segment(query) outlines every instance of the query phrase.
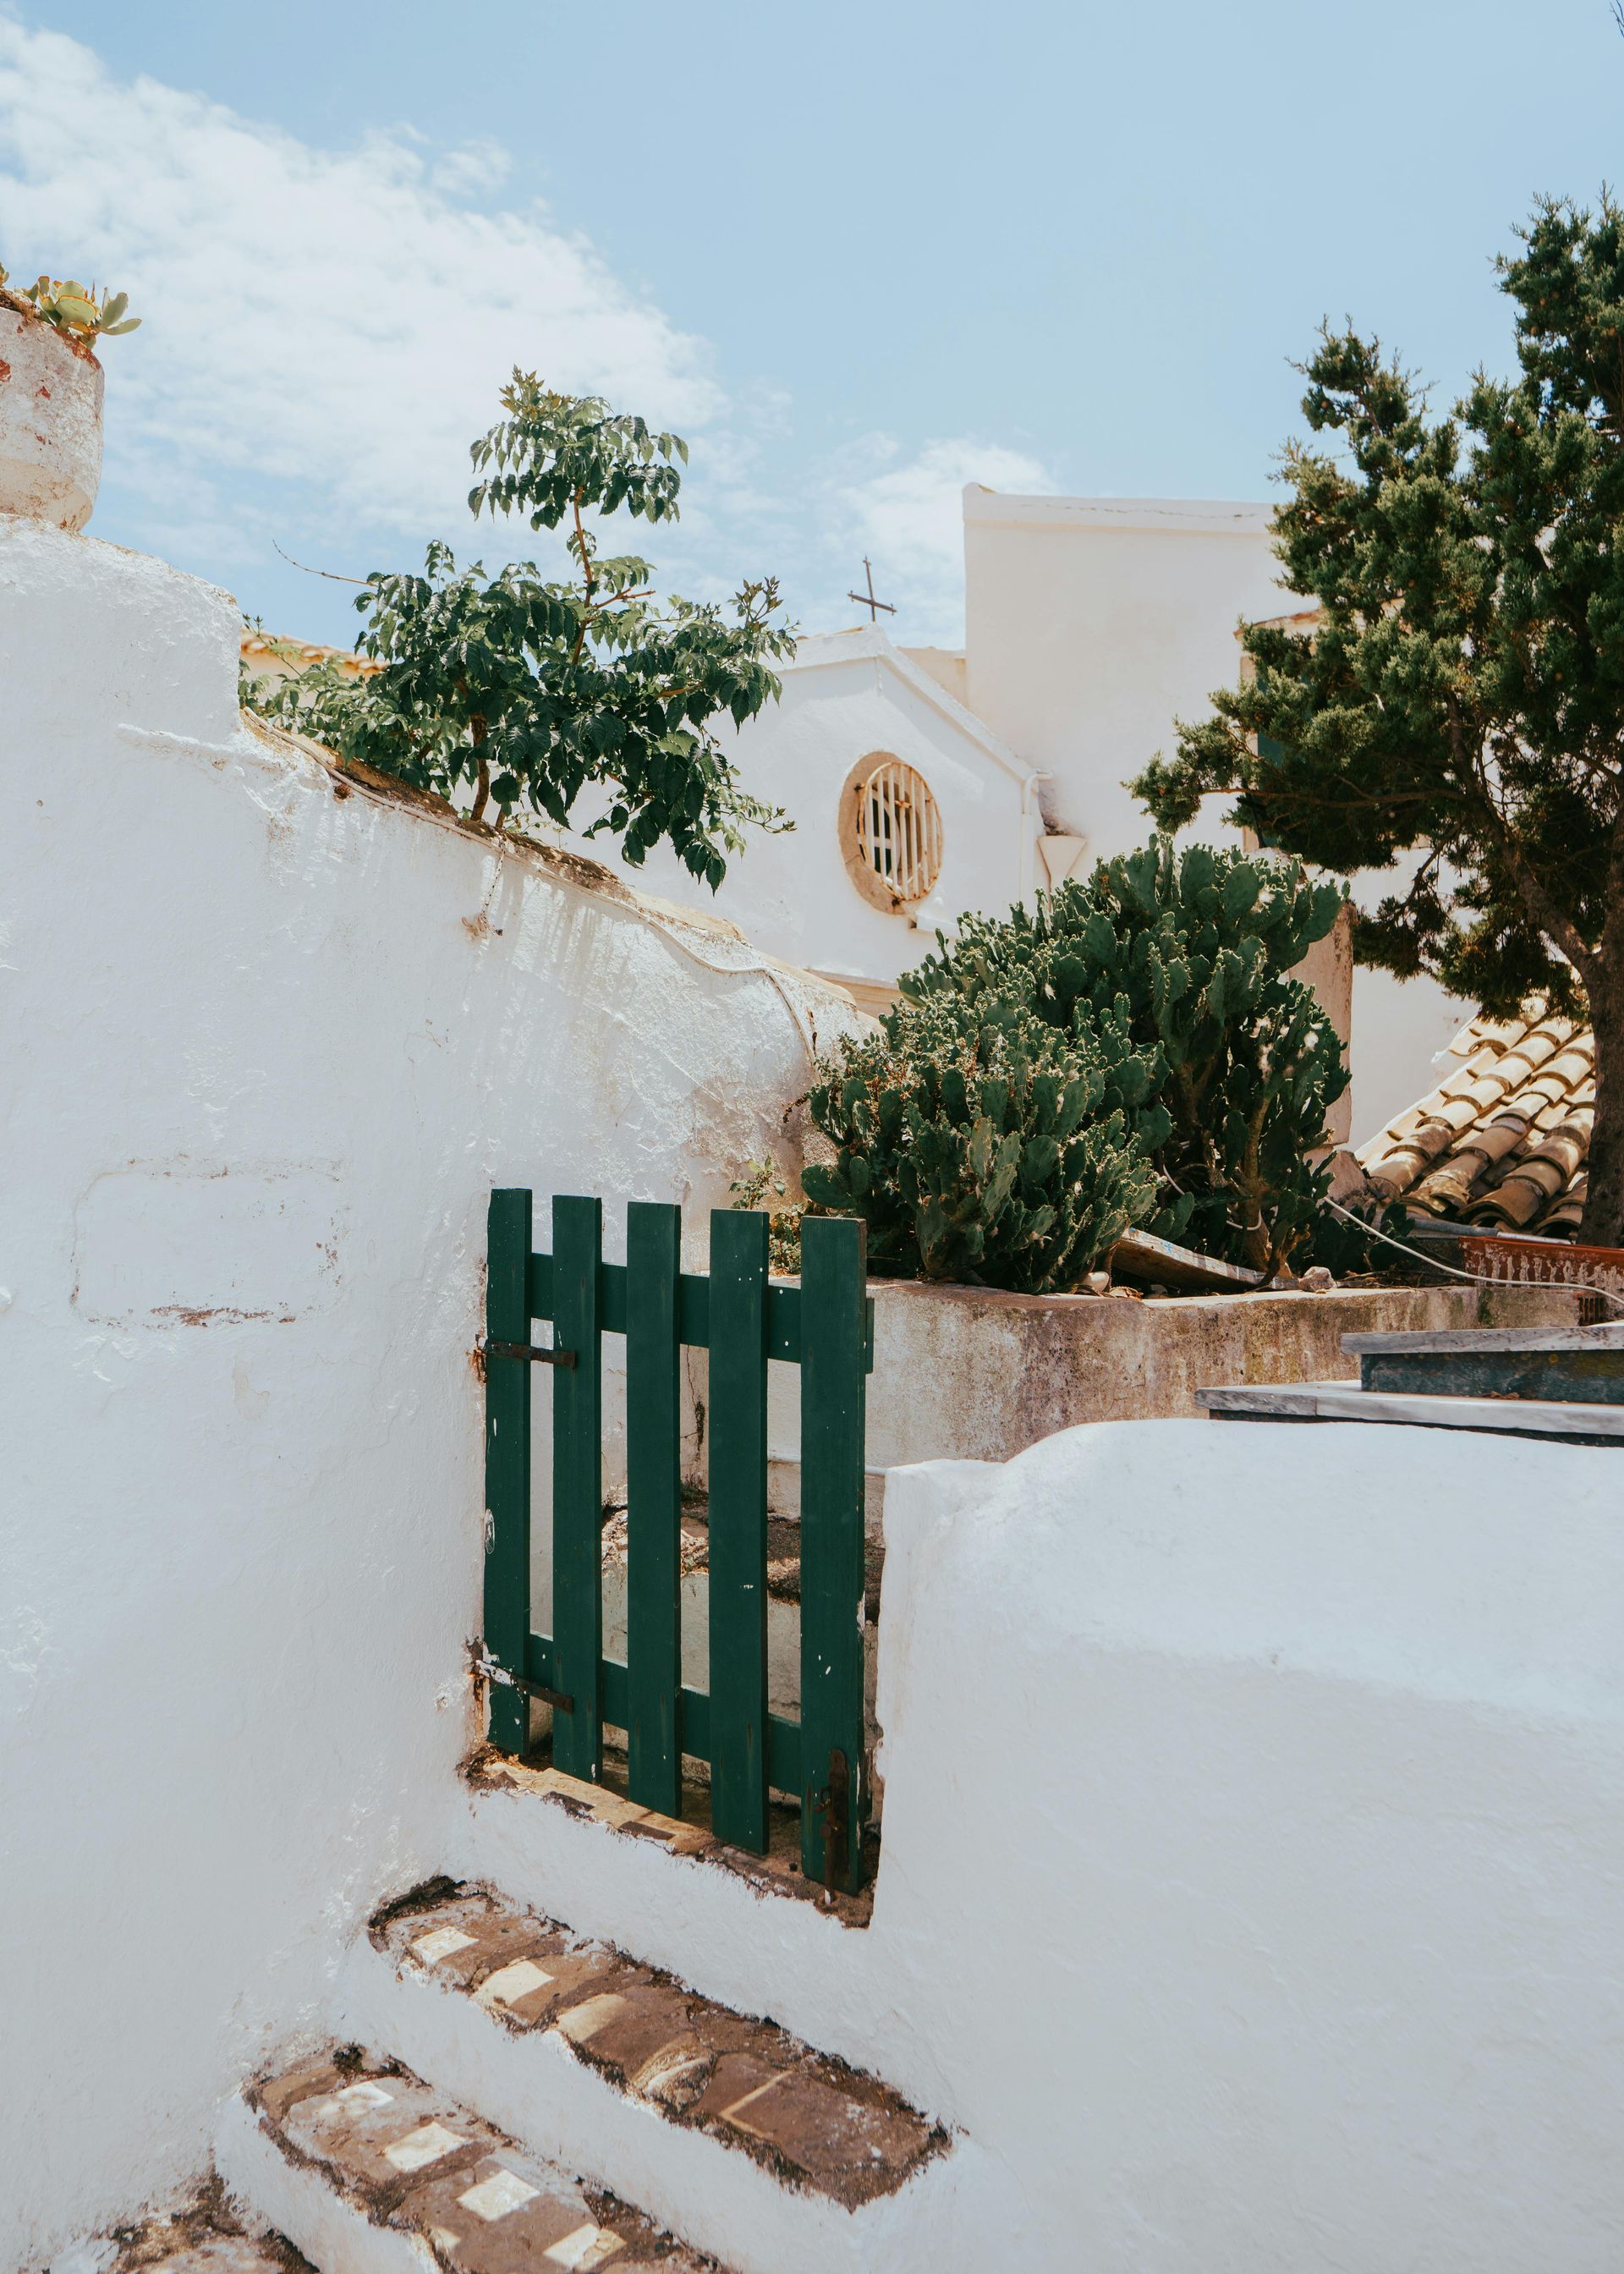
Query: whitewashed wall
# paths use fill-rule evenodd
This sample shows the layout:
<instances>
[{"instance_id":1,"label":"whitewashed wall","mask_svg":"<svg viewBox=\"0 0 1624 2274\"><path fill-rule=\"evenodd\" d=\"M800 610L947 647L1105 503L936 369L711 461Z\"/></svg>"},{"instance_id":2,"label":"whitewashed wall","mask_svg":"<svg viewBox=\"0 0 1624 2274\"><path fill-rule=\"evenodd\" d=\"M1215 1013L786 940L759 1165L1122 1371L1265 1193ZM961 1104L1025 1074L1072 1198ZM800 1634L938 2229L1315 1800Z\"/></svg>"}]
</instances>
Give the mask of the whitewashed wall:
<instances>
[{"instance_id":1,"label":"whitewashed wall","mask_svg":"<svg viewBox=\"0 0 1624 2274\"><path fill-rule=\"evenodd\" d=\"M1440 2274L1601 2274L1624 2263L1624 2170L1615 2151L1624 2071L1618 1891L1624 1871L1624 1538L1616 1518L1620 1467L1610 1452L1396 1428L1173 1422L1096 1426L1054 1437L1004 1469L951 1465L894 1476L888 1494L879 1701L896 1908L876 1915L933 1953L909 2007L929 2012L961 2122L1017 2171L1034 2212L1029 2264L1133 2268L1137 2274L1381 2274L1403 2264ZM951 1897L951 1950L935 1922Z\"/></svg>"},{"instance_id":2,"label":"whitewashed wall","mask_svg":"<svg viewBox=\"0 0 1624 2274\"><path fill-rule=\"evenodd\" d=\"M240 729L235 697L238 621L228 597L139 555L0 516L0 1064L4 1065L0 1243L0 2266L14 2267L204 2164L215 2103L274 2040L312 2017L345 1937L382 1885L444 1862L438 1829L470 1732L464 1646L479 1625L482 1399L469 1359L479 1329L485 1196L494 1182L678 1201L702 1211L771 1140L808 1076L808 1030L850 1013L699 940L395 801L339 785L319 763Z\"/></svg>"},{"instance_id":3,"label":"whitewashed wall","mask_svg":"<svg viewBox=\"0 0 1624 2274\"><path fill-rule=\"evenodd\" d=\"M1299 604L1280 589L1269 533L1270 508L1248 502L1087 499L1004 494L971 484L965 492L966 696L973 711L1043 773L1042 800L1049 826L1087 837L1093 856L1107 856L1146 839L1148 817L1124 784L1160 749L1172 752L1175 719L1204 716L1211 690L1235 681L1237 620L1280 615Z\"/></svg>"},{"instance_id":4,"label":"whitewashed wall","mask_svg":"<svg viewBox=\"0 0 1624 2274\"><path fill-rule=\"evenodd\" d=\"M480 1402L472 1371L485 1192L497 1179L707 1201L804 1075L806 1041L771 975L715 972L631 907L549 875L238 731L232 697L236 625L224 596L94 541L0 522L5 1174L0 1180L0 1422L7 1450L0 1545L0 1787L5 1931L0 1937L0 2264L20 2265L201 2165L214 2105L276 2038L317 2016L358 1918L380 1892L459 1861L887 2076L970 2135L982 2192L965 2201L966 2238L1003 2233L1009 2263L1300 2274L1425 2265L1431 2274L1611 2274L1624 2255L1617 1888L1624 1871L1624 1555L1609 1452L1378 1429L1107 1424L1049 1440L1004 1469L960 1465L892 1477L879 1649L886 1841L871 1929L860 1934L548 1809L511 1810L504 1843L457 1786L481 1562Z\"/></svg>"},{"instance_id":5,"label":"whitewashed wall","mask_svg":"<svg viewBox=\"0 0 1624 2274\"><path fill-rule=\"evenodd\" d=\"M749 846L714 896L667 853L656 853L635 877L656 894L720 915L738 926L756 946L794 965L888 984L935 947L935 934L970 910L1000 913L1033 891L1035 842L1041 830L1035 774L967 713L936 678L892 645L883 630L868 629L802 639L793 664L782 668L783 698L738 730L723 734L751 794L787 811L796 825L790 833L749 836ZM871 906L847 873L839 825L841 794L853 768L868 754L889 754L916 768L931 789L943 816L944 851L940 880L927 901L895 913ZM600 841L582 840L583 850L598 851Z\"/></svg>"},{"instance_id":6,"label":"whitewashed wall","mask_svg":"<svg viewBox=\"0 0 1624 2274\"><path fill-rule=\"evenodd\" d=\"M1624 1546L1613 1451L1389 1427L1163 1421L1095 1424L1049 1438L1006 1465L944 1462L891 1473L878 1647L884 1840L869 1929L842 1933L803 1903L765 1904L733 1874L681 1863L522 1796L475 1797L459 1829L459 1869L545 1892L548 1908L887 2078L966 2135L959 2265L1192 2274L1613 2274L1624 2261L1624 2172L1615 2139L1624 2084L1618 1892L1624 1872Z\"/></svg>"}]
</instances>

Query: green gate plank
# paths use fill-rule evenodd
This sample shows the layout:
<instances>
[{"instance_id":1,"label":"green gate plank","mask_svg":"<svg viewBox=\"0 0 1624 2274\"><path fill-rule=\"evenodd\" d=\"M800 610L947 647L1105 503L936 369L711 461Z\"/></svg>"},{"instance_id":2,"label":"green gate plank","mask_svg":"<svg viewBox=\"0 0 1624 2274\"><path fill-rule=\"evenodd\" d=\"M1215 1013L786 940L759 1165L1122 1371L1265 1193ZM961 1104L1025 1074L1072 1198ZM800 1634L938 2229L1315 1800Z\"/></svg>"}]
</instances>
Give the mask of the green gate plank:
<instances>
[{"instance_id":1,"label":"green gate plank","mask_svg":"<svg viewBox=\"0 0 1624 2274\"><path fill-rule=\"evenodd\" d=\"M602 1207L598 1199L555 1196L553 1204L553 1311L555 1347L575 1352L574 1367L551 1368L553 1383L553 1584L559 1688L574 1700L572 1710L553 1709L553 1761L560 1770L586 1781L598 1780L601 1767L599 1666L602 1654L601 1535L601 1353L599 1306Z\"/></svg>"},{"instance_id":2,"label":"green gate plank","mask_svg":"<svg viewBox=\"0 0 1624 2274\"><path fill-rule=\"evenodd\" d=\"M782 1792L797 1792L801 1788L800 1724L770 1714L767 1726L770 1785ZM679 1694L679 1728L681 1752L708 1762L710 1756L710 1700L708 1692L684 1688ZM625 1727L631 1709L628 1670L625 1665L605 1658L600 1664L600 1691L604 1721L613 1726ZM553 1645L547 1638L532 1633L526 1656L525 1674L530 1681L554 1688L559 1683Z\"/></svg>"},{"instance_id":3,"label":"green gate plank","mask_svg":"<svg viewBox=\"0 0 1624 2274\"><path fill-rule=\"evenodd\" d=\"M758 1854L766 1852L768 1816L766 1523L768 1218L764 1213L716 1210L711 1213L709 1399L709 1633L712 1829L720 1840Z\"/></svg>"},{"instance_id":4,"label":"green gate plank","mask_svg":"<svg viewBox=\"0 0 1624 2274\"><path fill-rule=\"evenodd\" d=\"M861 1880L861 1827L868 1803L863 1744L863 1613L865 1450L865 1256L863 1224L851 1218L806 1218L801 1225L801 1608L802 1867L808 1877L825 1880L825 1818L834 1753L843 1754L849 1780L849 1834L841 1886L855 1891Z\"/></svg>"},{"instance_id":5,"label":"green gate plank","mask_svg":"<svg viewBox=\"0 0 1624 2274\"><path fill-rule=\"evenodd\" d=\"M678 1701L680 1682L680 1501L679 1289L681 1226L680 1209L673 1204L635 1202L628 1204L626 1277L628 1495L628 1624L629 1790L633 1802L673 1817L679 1813L680 1796Z\"/></svg>"},{"instance_id":6,"label":"green gate plank","mask_svg":"<svg viewBox=\"0 0 1624 2274\"><path fill-rule=\"evenodd\" d=\"M485 1556L484 1579L484 1631L487 1653L495 1663L523 1680L530 1630L530 1515L531 1377L528 1360L491 1356L485 1356ZM492 1191L487 1218L486 1342L528 1344L531 1339L527 1278L532 1237L532 1195L529 1190L508 1188ZM504 1751L522 1752L528 1743L528 1701L521 1691L492 1683L489 1707L489 1741Z\"/></svg>"}]
</instances>

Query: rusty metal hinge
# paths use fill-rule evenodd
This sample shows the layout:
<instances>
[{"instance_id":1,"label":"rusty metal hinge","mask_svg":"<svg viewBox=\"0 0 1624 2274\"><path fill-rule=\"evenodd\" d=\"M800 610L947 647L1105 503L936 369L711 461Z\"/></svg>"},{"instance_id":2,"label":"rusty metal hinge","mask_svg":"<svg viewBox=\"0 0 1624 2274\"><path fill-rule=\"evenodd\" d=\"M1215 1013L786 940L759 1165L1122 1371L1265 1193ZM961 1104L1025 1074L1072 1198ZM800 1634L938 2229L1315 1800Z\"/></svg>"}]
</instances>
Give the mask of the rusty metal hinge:
<instances>
[{"instance_id":1,"label":"rusty metal hinge","mask_svg":"<svg viewBox=\"0 0 1624 2274\"><path fill-rule=\"evenodd\" d=\"M574 1698L550 1687L514 1675L491 1660L487 1654L475 1659L471 1663L474 1673L490 1682L516 1690L529 1697L548 1705L560 1711L572 1712L575 1709Z\"/></svg>"},{"instance_id":2,"label":"rusty metal hinge","mask_svg":"<svg viewBox=\"0 0 1624 2274\"><path fill-rule=\"evenodd\" d=\"M844 1751L835 1747L830 1753L828 1785L819 1813L823 1833L823 1882L830 1895L843 1888L849 1875L852 1822L852 1782L850 1766Z\"/></svg>"},{"instance_id":3,"label":"rusty metal hinge","mask_svg":"<svg viewBox=\"0 0 1624 2274\"><path fill-rule=\"evenodd\" d=\"M577 1354L573 1351L538 1346L530 1344L500 1340L487 1340L481 1346L487 1357L521 1359L572 1370L577 1364Z\"/></svg>"}]
</instances>

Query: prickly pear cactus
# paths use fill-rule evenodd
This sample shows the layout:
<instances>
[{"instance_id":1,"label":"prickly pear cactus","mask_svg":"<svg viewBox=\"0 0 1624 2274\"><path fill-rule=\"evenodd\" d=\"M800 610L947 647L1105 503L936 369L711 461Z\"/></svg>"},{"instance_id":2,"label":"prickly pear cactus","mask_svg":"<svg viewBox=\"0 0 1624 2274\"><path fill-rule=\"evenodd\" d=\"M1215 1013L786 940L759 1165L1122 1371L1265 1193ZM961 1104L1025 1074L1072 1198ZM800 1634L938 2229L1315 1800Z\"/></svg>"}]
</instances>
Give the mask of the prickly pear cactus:
<instances>
[{"instance_id":1,"label":"prickly pear cactus","mask_svg":"<svg viewBox=\"0 0 1624 2274\"><path fill-rule=\"evenodd\" d=\"M1109 1017L1160 1070L1155 1094L1170 1126L1155 1153L1161 1217L1155 1228L1210 1253L1272 1273L1312 1232L1329 1175L1307 1157L1325 1142L1326 1111L1348 1085L1339 1040L1312 992L1286 974L1333 925L1344 894L1334 883L1311 884L1299 867L1268 857L1194 846L1180 853L1162 836L1003 919L972 916L901 984L915 1003L1019 1001L1060 1035L1094 1035Z\"/></svg>"},{"instance_id":2,"label":"prickly pear cactus","mask_svg":"<svg viewBox=\"0 0 1624 2274\"><path fill-rule=\"evenodd\" d=\"M816 1207L866 1217L870 1264L911 1276L1038 1292L1071 1289L1129 1224L1142 1222L1156 1204L1150 1143L1165 1132L1165 1116L1151 1103L1156 1069L1115 1021L1083 1036L1064 1035L1013 1002L974 1005L947 995L924 1005L906 1005L887 1014L879 1035L846 1046L811 1093L812 1116L838 1148L833 1165L808 1165L803 1186Z\"/></svg>"}]
</instances>

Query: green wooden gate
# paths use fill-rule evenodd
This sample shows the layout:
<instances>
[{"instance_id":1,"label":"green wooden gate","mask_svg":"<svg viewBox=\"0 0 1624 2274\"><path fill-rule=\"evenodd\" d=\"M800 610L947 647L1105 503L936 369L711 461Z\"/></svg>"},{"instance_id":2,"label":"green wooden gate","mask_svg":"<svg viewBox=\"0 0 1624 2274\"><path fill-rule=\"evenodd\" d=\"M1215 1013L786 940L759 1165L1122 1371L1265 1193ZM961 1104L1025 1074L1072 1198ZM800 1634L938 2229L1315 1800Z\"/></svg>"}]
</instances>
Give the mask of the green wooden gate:
<instances>
[{"instance_id":1,"label":"green wooden gate","mask_svg":"<svg viewBox=\"0 0 1624 2274\"><path fill-rule=\"evenodd\" d=\"M642 1806L677 1815L683 1753L710 1763L713 1832L755 1854L767 1851L769 1788L801 1796L801 1865L808 1876L848 1891L860 1886L868 1796L863 1738L865 1376L872 1363L872 1306L867 1299L862 1225L847 1218L805 1220L800 1288L770 1285L765 1214L713 1211L709 1276L680 1271L680 1210L671 1204L630 1203L624 1266L603 1261L601 1201L561 1195L552 1201L552 1254L534 1253L530 1191L494 1190L487 1226L485 1630L493 1744L523 1751L532 1696L553 1706L554 1766L585 1781L601 1781L605 1723L628 1733L630 1796ZM767 1386L770 1359L801 1366L801 1721L769 1713L767 1648ZM709 1350L709 1690L689 1690L680 1679L680 1346ZM602 1645L601 1344L605 1332L626 1340L628 1572L628 1662L605 1659ZM532 1632L530 1589L531 1368L546 1366L553 1395L553 1636ZM551 1321L552 1347L531 1344L533 1321Z\"/></svg>"}]
</instances>

